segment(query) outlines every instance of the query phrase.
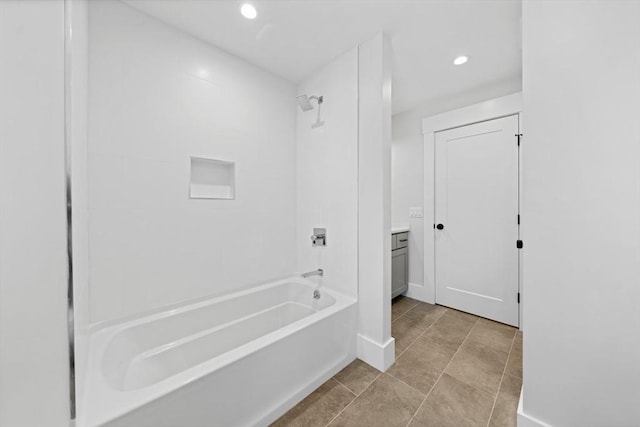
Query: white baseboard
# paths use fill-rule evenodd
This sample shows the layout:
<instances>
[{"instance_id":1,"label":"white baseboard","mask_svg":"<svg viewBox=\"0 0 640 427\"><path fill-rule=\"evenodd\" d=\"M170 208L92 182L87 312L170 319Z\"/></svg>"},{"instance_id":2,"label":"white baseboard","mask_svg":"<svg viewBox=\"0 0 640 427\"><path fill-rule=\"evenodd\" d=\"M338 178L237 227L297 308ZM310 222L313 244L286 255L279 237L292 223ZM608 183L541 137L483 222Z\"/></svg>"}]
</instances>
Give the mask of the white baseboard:
<instances>
[{"instance_id":1,"label":"white baseboard","mask_svg":"<svg viewBox=\"0 0 640 427\"><path fill-rule=\"evenodd\" d=\"M537 419L525 413L523 409L523 391L521 390L519 402L517 410L517 427L552 427L551 425Z\"/></svg>"},{"instance_id":2,"label":"white baseboard","mask_svg":"<svg viewBox=\"0 0 640 427\"><path fill-rule=\"evenodd\" d=\"M432 304L436 304L434 299L432 290L422 285L413 283L409 283L407 292L404 293L405 296L424 302Z\"/></svg>"},{"instance_id":3,"label":"white baseboard","mask_svg":"<svg viewBox=\"0 0 640 427\"><path fill-rule=\"evenodd\" d=\"M357 340L357 357L382 372L386 371L395 361L395 340L392 336L385 344L380 344L358 333Z\"/></svg>"}]
</instances>

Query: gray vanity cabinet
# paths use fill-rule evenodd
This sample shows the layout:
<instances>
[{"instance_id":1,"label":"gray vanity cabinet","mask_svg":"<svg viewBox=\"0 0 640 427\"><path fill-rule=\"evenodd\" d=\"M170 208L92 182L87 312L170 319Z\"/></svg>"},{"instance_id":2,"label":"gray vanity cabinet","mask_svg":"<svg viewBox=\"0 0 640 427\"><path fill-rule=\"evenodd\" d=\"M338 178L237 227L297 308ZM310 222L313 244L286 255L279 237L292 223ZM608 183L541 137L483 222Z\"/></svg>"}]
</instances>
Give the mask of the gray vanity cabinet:
<instances>
[{"instance_id":1,"label":"gray vanity cabinet","mask_svg":"<svg viewBox=\"0 0 640 427\"><path fill-rule=\"evenodd\" d=\"M394 298L408 290L408 232L398 233L392 234L392 281L391 298Z\"/></svg>"}]
</instances>

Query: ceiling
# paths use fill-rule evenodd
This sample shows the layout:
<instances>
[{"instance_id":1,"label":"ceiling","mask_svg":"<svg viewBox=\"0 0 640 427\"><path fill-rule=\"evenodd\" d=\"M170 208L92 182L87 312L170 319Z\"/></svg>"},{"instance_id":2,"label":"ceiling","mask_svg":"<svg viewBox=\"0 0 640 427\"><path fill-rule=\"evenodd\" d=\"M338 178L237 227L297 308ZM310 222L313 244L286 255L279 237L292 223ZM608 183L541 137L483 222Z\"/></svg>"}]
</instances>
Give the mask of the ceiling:
<instances>
[{"instance_id":1,"label":"ceiling","mask_svg":"<svg viewBox=\"0 0 640 427\"><path fill-rule=\"evenodd\" d=\"M397 113L431 103L441 102L452 96L505 82L518 86L521 80L520 0L250 0L259 12L255 20L244 19L238 11L242 2L234 0L123 0L128 4L169 24L291 81L297 83L341 54L383 30L391 37L393 49L393 111ZM452 62L457 55L467 55L470 59L466 65L454 66Z\"/></svg>"}]
</instances>

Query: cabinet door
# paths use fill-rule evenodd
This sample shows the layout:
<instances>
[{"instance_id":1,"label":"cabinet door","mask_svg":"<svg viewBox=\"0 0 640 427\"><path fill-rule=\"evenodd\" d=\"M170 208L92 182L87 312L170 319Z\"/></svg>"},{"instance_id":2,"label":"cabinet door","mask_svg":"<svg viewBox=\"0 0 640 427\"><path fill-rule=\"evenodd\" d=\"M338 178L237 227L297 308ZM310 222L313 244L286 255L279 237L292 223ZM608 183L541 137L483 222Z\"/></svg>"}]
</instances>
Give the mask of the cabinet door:
<instances>
[{"instance_id":1,"label":"cabinet door","mask_svg":"<svg viewBox=\"0 0 640 427\"><path fill-rule=\"evenodd\" d=\"M405 248L392 251L392 298L397 296L406 291L408 284L408 250Z\"/></svg>"}]
</instances>

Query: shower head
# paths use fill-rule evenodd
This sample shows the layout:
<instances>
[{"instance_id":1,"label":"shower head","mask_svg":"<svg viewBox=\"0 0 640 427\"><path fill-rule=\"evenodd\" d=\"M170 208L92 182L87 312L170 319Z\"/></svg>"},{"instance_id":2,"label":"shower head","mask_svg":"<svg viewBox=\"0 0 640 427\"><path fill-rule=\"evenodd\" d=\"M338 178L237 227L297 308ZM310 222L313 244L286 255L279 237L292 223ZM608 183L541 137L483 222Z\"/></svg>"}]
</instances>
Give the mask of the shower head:
<instances>
[{"instance_id":1,"label":"shower head","mask_svg":"<svg viewBox=\"0 0 640 427\"><path fill-rule=\"evenodd\" d=\"M314 99L318 101L318 104L320 104L324 101L322 96L310 96L310 97L305 94L303 95L297 96L297 100L298 104L303 112L309 111L313 109L314 108L312 105L310 101Z\"/></svg>"},{"instance_id":2,"label":"shower head","mask_svg":"<svg viewBox=\"0 0 640 427\"><path fill-rule=\"evenodd\" d=\"M306 95L299 95L301 96L297 96L297 100L298 104L303 112L305 112L313 109L313 107L310 102L309 97Z\"/></svg>"}]
</instances>

